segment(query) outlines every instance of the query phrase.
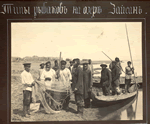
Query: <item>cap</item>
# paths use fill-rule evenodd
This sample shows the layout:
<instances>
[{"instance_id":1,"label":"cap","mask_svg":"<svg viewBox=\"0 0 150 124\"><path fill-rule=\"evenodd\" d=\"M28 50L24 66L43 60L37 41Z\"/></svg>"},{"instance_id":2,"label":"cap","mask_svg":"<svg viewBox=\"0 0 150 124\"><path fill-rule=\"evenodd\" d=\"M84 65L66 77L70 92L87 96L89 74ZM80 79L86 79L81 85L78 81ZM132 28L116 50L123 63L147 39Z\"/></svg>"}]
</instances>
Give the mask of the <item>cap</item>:
<instances>
[{"instance_id":1,"label":"cap","mask_svg":"<svg viewBox=\"0 0 150 124\"><path fill-rule=\"evenodd\" d=\"M131 61L126 62L129 63L131 64Z\"/></svg>"},{"instance_id":2,"label":"cap","mask_svg":"<svg viewBox=\"0 0 150 124\"><path fill-rule=\"evenodd\" d=\"M72 62L76 61L80 61L80 59L78 58L76 58L72 60L74 61Z\"/></svg>"},{"instance_id":3,"label":"cap","mask_svg":"<svg viewBox=\"0 0 150 124\"><path fill-rule=\"evenodd\" d=\"M49 61L45 63L47 66L48 62L50 64L52 63Z\"/></svg>"},{"instance_id":4,"label":"cap","mask_svg":"<svg viewBox=\"0 0 150 124\"><path fill-rule=\"evenodd\" d=\"M45 64L44 62L41 62L40 66L42 65L46 65Z\"/></svg>"},{"instance_id":5,"label":"cap","mask_svg":"<svg viewBox=\"0 0 150 124\"><path fill-rule=\"evenodd\" d=\"M66 65L66 61L62 60L61 61L61 65Z\"/></svg>"},{"instance_id":6,"label":"cap","mask_svg":"<svg viewBox=\"0 0 150 124\"><path fill-rule=\"evenodd\" d=\"M25 66L30 65L32 64L30 63L24 63L23 65Z\"/></svg>"}]
</instances>

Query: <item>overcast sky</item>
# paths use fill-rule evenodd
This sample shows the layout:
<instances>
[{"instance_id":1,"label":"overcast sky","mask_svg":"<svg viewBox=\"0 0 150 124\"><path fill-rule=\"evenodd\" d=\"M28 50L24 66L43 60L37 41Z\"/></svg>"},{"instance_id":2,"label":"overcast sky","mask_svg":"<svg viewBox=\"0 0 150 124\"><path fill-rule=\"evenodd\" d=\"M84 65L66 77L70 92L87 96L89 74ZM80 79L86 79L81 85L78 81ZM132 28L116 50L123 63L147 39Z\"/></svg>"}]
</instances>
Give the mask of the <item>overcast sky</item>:
<instances>
[{"instance_id":1,"label":"overcast sky","mask_svg":"<svg viewBox=\"0 0 150 124\"><path fill-rule=\"evenodd\" d=\"M37 55L38 56L55 57L59 57L59 53L62 52L62 56L65 60L65 58L75 58L77 57L81 59L87 59L91 58L93 60L109 60L101 51L105 52L110 58L115 59L113 58L118 57L122 60L130 60L129 48L128 45L126 31L125 26L125 22L68 22L54 22L28 23L12 23L11 27L12 51L12 57L21 57ZM133 60L142 60L142 22L127 22L127 27Z\"/></svg>"}]
</instances>

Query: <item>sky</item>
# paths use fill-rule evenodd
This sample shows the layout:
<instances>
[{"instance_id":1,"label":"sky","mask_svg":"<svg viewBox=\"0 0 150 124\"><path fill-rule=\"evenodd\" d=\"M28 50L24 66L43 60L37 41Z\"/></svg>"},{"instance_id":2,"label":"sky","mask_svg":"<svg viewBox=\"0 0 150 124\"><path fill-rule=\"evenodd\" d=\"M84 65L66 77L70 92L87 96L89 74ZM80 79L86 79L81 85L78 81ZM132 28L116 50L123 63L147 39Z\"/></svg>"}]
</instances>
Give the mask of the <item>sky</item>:
<instances>
[{"instance_id":1,"label":"sky","mask_svg":"<svg viewBox=\"0 0 150 124\"><path fill-rule=\"evenodd\" d=\"M131 60L130 58L129 49L126 31L125 24L127 25L128 34L131 50L133 60L142 60L142 22L28 22L16 23L12 22L11 25L11 51L12 57L18 57L33 56L35 55L41 57L43 56L48 57L59 57L60 52L62 52L62 56L65 60L65 58L72 58L70 59L77 58L83 59L102 60L109 60L102 52L106 53L111 59L115 59L115 57L119 57L122 60Z\"/></svg>"}]
</instances>

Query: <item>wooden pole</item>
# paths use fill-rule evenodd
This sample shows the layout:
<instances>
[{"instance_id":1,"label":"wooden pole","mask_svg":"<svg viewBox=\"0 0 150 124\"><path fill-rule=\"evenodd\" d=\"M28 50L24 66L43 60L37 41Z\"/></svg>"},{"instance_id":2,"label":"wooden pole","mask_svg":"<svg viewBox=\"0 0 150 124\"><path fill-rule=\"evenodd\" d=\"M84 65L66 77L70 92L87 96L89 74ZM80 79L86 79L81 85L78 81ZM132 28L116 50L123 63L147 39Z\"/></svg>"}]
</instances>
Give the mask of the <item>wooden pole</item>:
<instances>
[{"instance_id":1,"label":"wooden pole","mask_svg":"<svg viewBox=\"0 0 150 124\"><path fill-rule=\"evenodd\" d=\"M130 45L128 36L127 27L125 23L127 37L129 49L130 55L131 60L133 68L134 68L132 57ZM135 76L135 72L134 74L134 79L136 86L137 93L137 97L135 109L135 116L134 119L136 116L137 105L138 97L138 89Z\"/></svg>"},{"instance_id":2,"label":"wooden pole","mask_svg":"<svg viewBox=\"0 0 150 124\"><path fill-rule=\"evenodd\" d=\"M60 51L59 62L59 67L57 76L59 77L60 73L61 63L61 53ZM58 79L59 79L59 78L58 77Z\"/></svg>"},{"instance_id":3,"label":"wooden pole","mask_svg":"<svg viewBox=\"0 0 150 124\"><path fill-rule=\"evenodd\" d=\"M102 51L102 53L108 57L112 62L113 60Z\"/></svg>"}]
</instances>

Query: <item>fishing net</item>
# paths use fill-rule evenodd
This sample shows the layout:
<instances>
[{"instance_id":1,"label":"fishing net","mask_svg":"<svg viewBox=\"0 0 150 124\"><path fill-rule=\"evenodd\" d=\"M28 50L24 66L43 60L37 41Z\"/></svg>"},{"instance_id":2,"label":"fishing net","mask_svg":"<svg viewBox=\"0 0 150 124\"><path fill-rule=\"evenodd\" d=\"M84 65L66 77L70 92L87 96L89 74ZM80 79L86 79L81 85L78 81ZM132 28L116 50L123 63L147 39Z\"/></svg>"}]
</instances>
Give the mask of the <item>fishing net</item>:
<instances>
[{"instance_id":1,"label":"fishing net","mask_svg":"<svg viewBox=\"0 0 150 124\"><path fill-rule=\"evenodd\" d=\"M70 92L71 88L72 87L65 85L65 83L68 84L70 83L62 82L61 80L57 80L53 82L51 82L51 83L47 81L48 82L42 81L36 81L35 86L33 88L32 94L32 98L33 98L35 103L36 101L40 100L44 108L46 113L56 113L60 112L60 111L62 108L66 98L67 98L68 95L69 97L71 90ZM46 98L45 96L46 93Z\"/></svg>"}]
</instances>

